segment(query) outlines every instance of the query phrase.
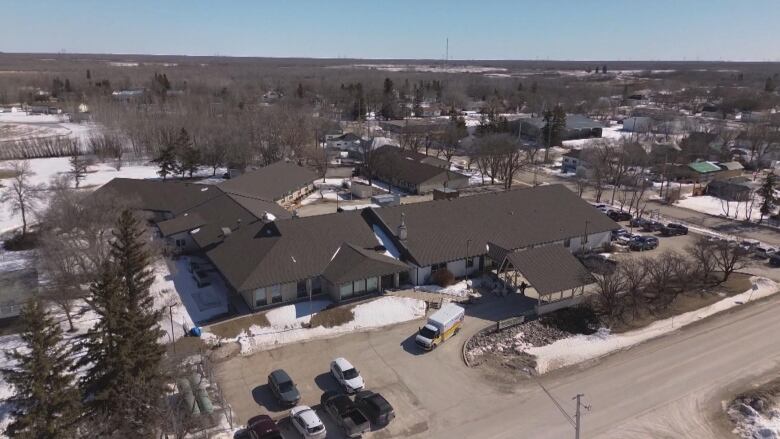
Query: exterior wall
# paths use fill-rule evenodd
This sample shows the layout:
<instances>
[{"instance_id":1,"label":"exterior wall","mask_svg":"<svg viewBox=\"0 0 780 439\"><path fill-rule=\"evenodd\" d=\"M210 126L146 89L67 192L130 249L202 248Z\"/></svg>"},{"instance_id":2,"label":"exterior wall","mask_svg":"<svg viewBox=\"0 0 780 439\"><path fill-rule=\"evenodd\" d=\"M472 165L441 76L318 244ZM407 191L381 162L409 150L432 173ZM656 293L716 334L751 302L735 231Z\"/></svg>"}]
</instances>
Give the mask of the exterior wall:
<instances>
[{"instance_id":1,"label":"exterior wall","mask_svg":"<svg viewBox=\"0 0 780 439\"><path fill-rule=\"evenodd\" d=\"M436 189L444 189L445 187L449 189L459 189L468 186L469 178L463 178L449 179L444 175L440 176L420 184L416 188L416 192L419 194L426 194L432 192Z\"/></svg>"},{"instance_id":2,"label":"exterior wall","mask_svg":"<svg viewBox=\"0 0 780 439\"><path fill-rule=\"evenodd\" d=\"M568 248L570 252L575 253L584 249L592 249L600 247L610 242L611 238L611 232L607 232L597 233L588 235L587 243L582 244L581 236L570 238ZM564 240L553 243L554 244L566 246Z\"/></svg>"},{"instance_id":3,"label":"exterior wall","mask_svg":"<svg viewBox=\"0 0 780 439\"><path fill-rule=\"evenodd\" d=\"M289 302L295 301L297 298L297 285L296 281L291 283L279 284L260 288L253 290L242 291L240 294L251 309L259 309L276 305L280 305ZM281 302L273 303L273 292L277 287L280 292L282 298ZM257 306L256 299L264 296L267 299L265 305Z\"/></svg>"},{"instance_id":4,"label":"exterior wall","mask_svg":"<svg viewBox=\"0 0 780 439\"><path fill-rule=\"evenodd\" d=\"M166 238L166 243L173 249L179 252L189 252L196 251L198 247L194 240L189 232L180 232L182 233L173 234ZM184 241L184 245L177 245L177 241Z\"/></svg>"}]
</instances>

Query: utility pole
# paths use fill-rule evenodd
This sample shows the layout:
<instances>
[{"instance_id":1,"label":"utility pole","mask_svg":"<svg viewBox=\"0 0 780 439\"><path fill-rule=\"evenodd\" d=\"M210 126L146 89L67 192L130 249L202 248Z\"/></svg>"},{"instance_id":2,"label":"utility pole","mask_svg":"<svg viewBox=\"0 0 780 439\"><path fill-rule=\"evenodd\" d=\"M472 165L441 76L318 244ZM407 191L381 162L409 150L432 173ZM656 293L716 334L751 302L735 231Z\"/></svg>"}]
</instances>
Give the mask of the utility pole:
<instances>
[{"instance_id":1,"label":"utility pole","mask_svg":"<svg viewBox=\"0 0 780 439\"><path fill-rule=\"evenodd\" d=\"M572 399L576 400L575 425L575 439L580 439L581 423L581 408L585 408L586 410L590 410L590 406L582 404L581 399L585 394L578 394Z\"/></svg>"}]
</instances>

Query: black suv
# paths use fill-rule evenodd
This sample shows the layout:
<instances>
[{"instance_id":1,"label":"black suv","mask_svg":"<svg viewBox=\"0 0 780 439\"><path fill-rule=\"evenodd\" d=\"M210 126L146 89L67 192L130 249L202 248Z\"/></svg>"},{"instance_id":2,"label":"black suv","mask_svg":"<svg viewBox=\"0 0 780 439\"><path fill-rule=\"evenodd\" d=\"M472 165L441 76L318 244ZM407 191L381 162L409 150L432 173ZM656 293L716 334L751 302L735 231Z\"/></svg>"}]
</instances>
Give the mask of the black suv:
<instances>
[{"instance_id":1,"label":"black suv","mask_svg":"<svg viewBox=\"0 0 780 439\"><path fill-rule=\"evenodd\" d=\"M629 221L633 218L632 217L628 212L621 211L610 210L607 214L608 217L617 222L622 221Z\"/></svg>"},{"instance_id":2,"label":"black suv","mask_svg":"<svg viewBox=\"0 0 780 439\"><path fill-rule=\"evenodd\" d=\"M660 232L662 236L666 236L687 235L688 233L688 228L680 224L673 223L669 223L661 228Z\"/></svg>"},{"instance_id":3,"label":"black suv","mask_svg":"<svg viewBox=\"0 0 780 439\"><path fill-rule=\"evenodd\" d=\"M389 424L395 417L394 409L384 397L377 393L368 390L364 390L357 393L355 397L355 403L358 407L369 419L372 425L381 428Z\"/></svg>"}]
</instances>

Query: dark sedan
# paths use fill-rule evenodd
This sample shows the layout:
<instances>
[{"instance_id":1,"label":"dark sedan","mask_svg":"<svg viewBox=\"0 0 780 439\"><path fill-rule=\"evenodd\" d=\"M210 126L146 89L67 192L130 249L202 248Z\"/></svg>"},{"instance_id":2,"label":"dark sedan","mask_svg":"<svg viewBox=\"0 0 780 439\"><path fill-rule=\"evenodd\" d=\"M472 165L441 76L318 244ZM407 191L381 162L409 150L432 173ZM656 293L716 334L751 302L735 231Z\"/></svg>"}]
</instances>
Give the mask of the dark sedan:
<instances>
[{"instance_id":1,"label":"dark sedan","mask_svg":"<svg viewBox=\"0 0 780 439\"><path fill-rule=\"evenodd\" d=\"M629 247L631 250L638 251L652 250L658 247L659 243L657 238L648 236L637 236L629 243Z\"/></svg>"},{"instance_id":2,"label":"dark sedan","mask_svg":"<svg viewBox=\"0 0 780 439\"><path fill-rule=\"evenodd\" d=\"M297 388L290 376L283 369L277 369L270 373L268 377L268 384L271 390L282 405L292 406L298 403L301 397Z\"/></svg>"}]
</instances>

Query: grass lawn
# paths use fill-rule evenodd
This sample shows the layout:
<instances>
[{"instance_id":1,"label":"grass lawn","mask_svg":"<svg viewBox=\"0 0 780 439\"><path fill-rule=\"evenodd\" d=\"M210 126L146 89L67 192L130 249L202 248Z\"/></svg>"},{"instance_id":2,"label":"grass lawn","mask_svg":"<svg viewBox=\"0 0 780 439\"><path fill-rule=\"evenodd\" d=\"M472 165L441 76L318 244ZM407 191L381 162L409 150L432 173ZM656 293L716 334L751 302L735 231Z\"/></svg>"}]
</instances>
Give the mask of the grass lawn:
<instances>
[{"instance_id":1,"label":"grass lawn","mask_svg":"<svg viewBox=\"0 0 780 439\"><path fill-rule=\"evenodd\" d=\"M641 328L654 322L692 311L710 305L728 297L743 293L751 288L751 275L733 272L727 281L704 290L700 289L685 292L676 297L674 301L665 309L654 314L644 311L634 319L627 310L627 317L624 322L615 322L610 329L614 333L620 333ZM715 275L722 276L720 272Z\"/></svg>"},{"instance_id":2,"label":"grass lawn","mask_svg":"<svg viewBox=\"0 0 780 439\"><path fill-rule=\"evenodd\" d=\"M234 338L253 325L263 327L271 325L266 316L264 311L260 313L251 314L209 326L209 331L221 338Z\"/></svg>"}]
</instances>

